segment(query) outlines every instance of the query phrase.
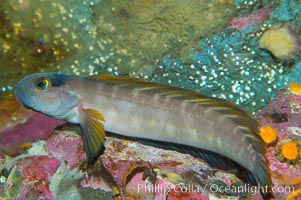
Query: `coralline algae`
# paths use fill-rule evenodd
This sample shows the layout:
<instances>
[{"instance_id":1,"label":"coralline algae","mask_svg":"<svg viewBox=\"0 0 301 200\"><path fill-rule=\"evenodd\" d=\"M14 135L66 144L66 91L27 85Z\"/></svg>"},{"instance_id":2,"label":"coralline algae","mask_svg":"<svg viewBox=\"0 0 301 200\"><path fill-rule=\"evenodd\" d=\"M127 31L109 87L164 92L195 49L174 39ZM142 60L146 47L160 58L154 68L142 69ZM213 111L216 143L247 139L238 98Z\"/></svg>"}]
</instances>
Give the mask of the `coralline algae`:
<instances>
[{"instance_id":1,"label":"coralline algae","mask_svg":"<svg viewBox=\"0 0 301 200\"><path fill-rule=\"evenodd\" d=\"M261 112L257 116L258 121L260 122L262 126L269 125L278 131L278 141L269 147L267 150L266 156L271 170L274 185L278 186L278 192L274 192L276 199L286 199L300 198L301 182L301 172L300 168L301 160L300 148L301 140L301 100L301 96L285 90L280 90L278 93L276 98ZM289 145L286 147L283 145Z\"/></svg>"},{"instance_id":2,"label":"coralline algae","mask_svg":"<svg viewBox=\"0 0 301 200\"><path fill-rule=\"evenodd\" d=\"M61 132L55 134L60 134L62 135L58 136L54 134L47 140L47 148L50 155L55 157L59 157L65 161L68 168L70 169L74 169L79 163L85 159L85 151L83 150L83 146L81 138L75 135L65 135L63 131L59 131Z\"/></svg>"},{"instance_id":3,"label":"coralline algae","mask_svg":"<svg viewBox=\"0 0 301 200\"><path fill-rule=\"evenodd\" d=\"M240 17L238 18L234 17L230 22L230 27L235 29L240 30L249 28L250 29L254 29L254 26L258 26L260 24L266 20L267 19L268 19L272 10L272 9L268 7L264 7L255 11L248 16L246 17ZM253 27L247 27L249 26L253 26Z\"/></svg>"},{"instance_id":4,"label":"coralline algae","mask_svg":"<svg viewBox=\"0 0 301 200\"><path fill-rule=\"evenodd\" d=\"M16 165L11 169L10 177L8 178L0 195L1 196L7 199L53 199L52 193L49 188L50 181L50 177L55 174L60 164L59 160L45 156L37 156L35 157L29 157L22 160Z\"/></svg>"},{"instance_id":5,"label":"coralline algae","mask_svg":"<svg viewBox=\"0 0 301 200\"><path fill-rule=\"evenodd\" d=\"M3 122L0 127L0 151L6 153L7 155L14 156L21 154L25 150L30 147L33 142L43 139L47 139L56 127L65 123L65 121L60 120L56 120L52 118L42 114L36 112L30 111L22 107L15 101L8 102L2 104L6 107L0 108L0 120Z\"/></svg>"}]
</instances>

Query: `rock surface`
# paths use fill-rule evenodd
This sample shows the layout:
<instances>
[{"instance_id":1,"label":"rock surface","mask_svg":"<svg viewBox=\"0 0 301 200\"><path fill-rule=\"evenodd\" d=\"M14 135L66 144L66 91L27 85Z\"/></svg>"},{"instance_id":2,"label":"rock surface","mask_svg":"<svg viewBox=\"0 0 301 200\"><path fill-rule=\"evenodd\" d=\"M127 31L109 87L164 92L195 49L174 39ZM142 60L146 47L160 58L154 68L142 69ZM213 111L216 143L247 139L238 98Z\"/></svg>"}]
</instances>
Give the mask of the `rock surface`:
<instances>
[{"instance_id":1,"label":"rock surface","mask_svg":"<svg viewBox=\"0 0 301 200\"><path fill-rule=\"evenodd\" d=\"M30 147L33 142L43 139L47 139L56 127L65 123L65 121L57 120L42 114L28 110L21 106L20 106L18 102L14 100L15 101L4 101L0 102L1 105L0 110L0 119L2 122L0 126L0 151L6 153L7 155L14 156L21 154L25 150Z\"/></svg>"},{"instance_id":2,"label":"rock surface","mask_svg":"<svg viewBox=\"0 0 301 200\"><path fill-rule=\"evenodd\" d=\"M86 194L91 199L97 199L101 197L108 199L115 197L123 199L168 199L209 199L213 198L230 199L246 198L251 199L261 199L260 194L249 186L249 194L237 190L245 185L233 175L210 167L203 161L189 155L144 145L140 143L110 136L106 137L105 150L94 165L87 165L81 137L74 132L66 129L57 131L50 136L34 143L26 152L14 158L1 153L0 158L1 175L0 190L0 198L5 199L9 198L60 199L67 199L71 196L75 199L85 199ZM266 155L272 174L272 179L275 186L273 193L277 199L291 198L299 195L301 188L301 170L300 166L301 158L300 154L301 140L301 96L282 89L271 103L256 116L262 127L268 125L278 131L277 141L268 145ZM282 154L281 147L288 141L296 143L298 148L298 157L293 160L287 160ZM33 124L24 122L22 126L17 125L13 128L27 130L24 126ZM44 123L39 124L48 127L42 130L49 132L49 127ZM225 188L233 188L228 190Z\"/></svg>"}]
</instances>

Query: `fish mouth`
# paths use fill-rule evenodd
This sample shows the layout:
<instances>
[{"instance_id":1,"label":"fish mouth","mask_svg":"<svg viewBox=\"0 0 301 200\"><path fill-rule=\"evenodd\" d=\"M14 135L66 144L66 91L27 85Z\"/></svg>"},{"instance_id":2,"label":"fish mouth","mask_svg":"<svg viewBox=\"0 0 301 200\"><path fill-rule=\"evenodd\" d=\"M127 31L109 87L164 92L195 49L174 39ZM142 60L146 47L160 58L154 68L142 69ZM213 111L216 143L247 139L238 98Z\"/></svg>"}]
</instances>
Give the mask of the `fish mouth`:
<instances>
[{"instance_id":1,"label":"fish mouth","mask_svg":"<svg viewBox=\"0 0 301 200\"><path fill-rule=\"evenodd\" d=\"M20 84L17 84L14 90L14 94L16 98L19 102L19 103L23 105L27 108L35 110L34 107L34 106L30 105L30 102L29 104L31 98L29 94L29 93L23 91L27 91L25 90L29 88L25 88L24 86L20 86Z\"/></svg>"},{"instance_id":2,"label":"fish mouth","mask_svg":"<svg viewBox=\"0 0 301 200\"><path fill-rule=\"evenodd\" d=\"M24 91L23 93L21 87L19 84L17 84L14 90L14 94L17 100L18 100L22 105L24 101L24 97L23 99L24 95Z\"/></svg>"}]
</instances>

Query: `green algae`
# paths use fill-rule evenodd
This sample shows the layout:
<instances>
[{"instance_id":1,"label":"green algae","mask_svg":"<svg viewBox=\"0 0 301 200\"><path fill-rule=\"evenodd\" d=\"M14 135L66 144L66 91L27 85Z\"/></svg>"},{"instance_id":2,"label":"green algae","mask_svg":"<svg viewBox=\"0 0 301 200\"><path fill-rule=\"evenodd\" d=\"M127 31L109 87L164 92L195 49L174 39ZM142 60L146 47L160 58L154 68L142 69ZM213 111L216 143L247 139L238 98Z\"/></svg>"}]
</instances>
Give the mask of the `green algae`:
<instances>
[{"instance_id":1,"label":"green algae","mask_svg":"<svg viewBox=\"0 0 301 200\"><path fill-rule=\"evenodd\" d=\"M116 75L132 75L152 71L164 54L173 54L188 62L195 50L198 39L220 31L226 27L229 20L235 13L234 2L225 0L203 1L194 0L182 1L163 0L165 1L147 0L124 1L88 0L80 3L75 0L66 2L57 0L53 1L39 0L35 1L15 0L0 2L0 86L0 99L13 98L12 90L17 81L26 75L37 72L50 71L56 71L86 76L96 73L106 73L116 69Z\"/></svg>"},{"instance_id":2,"label":"green algae","mask_svg":"<svg viewBox=\"0 0 301 200\"><path fill-rule=\"evenodd\" d=\"M112 197L114 196L112 192L108 192L100 189L94 189L90 187L83 187L79 189L79 192L82 200L83 199L95 200L102 199L111 200L116 199Z\"/></svg>"},{"instance_id":3,"label":"green algae","mask_svg":"<svg viewBox=\"0 0 301 200\"><path fill-rule=\"evenodd\" d=\"M111 52L112 57L108 55L104 62L108 63L114 66L123 66L121 74L132 72L137 73L151 70L151 65L155 65L164 55L169 54L180 56L184 62L191 60L193 52L195 52L196 44L199 39L221 31L226 27L229 20L235 13L233 2L217 0L211 1L201 1L197 0L177 1L166 0L162 1L152 0L147 0L121 1L116 0L112 1L99 1L93 8L92 20L97 25L97 32L98 44L101 51Z\"/></svg>"},{"instance_id":4,"label":"green algae","mask_svg":"<svg viewBox=\"0 0 301 200\"><path fill-rule=\"evenodd\" d=\"M26 75L37 72L50 71L59 71L58 66L63 65L71 71L70 67L74 61L74 57L81 53L80 50L86 50L86 43L83 37L83 31L79 32L80 26L77 18L73 18L72 9L77 10L73 5L79 2L73 1L67 2L38 0L33 2L29 1L23 1L13 0L11 1L1 1L0 4L0 64L1 68L0 73L0 91L7 92L8 88L12 89L16 82ZM1 95L0 99L8 98ZM66 8L65 4L71 7ZM8 96L12 96L11 92Z\"/></svg>"},{"instance_id":5,"label":"green algae","mask_svg":"<svg viewBox=\"0 0 301 200\"><path fill-rule=\"evenodd\" d=\"M0 194L0 198L9 199L16 199L20 193L23 187L23 182L22 184L23 178L24 178L20 167L16 166L11 171L9 177L8 177L3 190Z\"/></svg>"}]
</instances>

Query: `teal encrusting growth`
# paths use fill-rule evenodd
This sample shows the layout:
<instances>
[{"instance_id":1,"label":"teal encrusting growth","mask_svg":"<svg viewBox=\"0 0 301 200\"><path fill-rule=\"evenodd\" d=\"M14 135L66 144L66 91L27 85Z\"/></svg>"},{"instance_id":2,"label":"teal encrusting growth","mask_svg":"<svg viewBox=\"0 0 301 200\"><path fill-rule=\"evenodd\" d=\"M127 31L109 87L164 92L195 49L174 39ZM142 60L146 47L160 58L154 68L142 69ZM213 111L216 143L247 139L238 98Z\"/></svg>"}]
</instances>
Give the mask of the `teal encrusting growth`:
<instances>
[{"instance_id":1,"label":"teal encrusting growth","mask_svg":"<svg viewBox=\"0 0 301 200\"><path fill-rule=\"evenodd\" d=\"M200 39L198 43L198 48L190 62L183 62L181 56L170 55L166 56L161 60L160 65L149 77L153 81L170 84L176 86L192 89L211 96L228 100L240 106L250 113L254 114L265 107L276 94L276 91L282 88L286 88L290 82L300 77L298 69L301 64L300 53L289 60L284 60L276 59L267 50L260 48L259 41L260 37L268 30L279 27L288 27L292 29L300 36L301 4L297 1L269 1L235 0L237 8L242 9L238 16L241 20L239 25L246 27L239 30L230 26L222 32ZM264 9L269 9L271 13L263 12L264 16L257 11ZM254 20L248 21L249 16L252 16Z\"/></svg>"},{"instance_id":2,"label":"teal encrusting growth","mask_svg":"<svg viewBox=\"0 0 301 200\"><path fill-rule=\"evenodd\" d=\"M258 133L257 122L239 107L227 101L208 97L192 91L151 82L139 79L121 78L104 75L99 75L86 78L50 73L40 73L26 77L18 83L15 93L20 102L40 112L81 126L87 157L90 162L95 159L102 146L104 139L104 130L126 136L173 144L198 157L205 159L211 164L226 169L234 168L226 165L235 162L247 170L246 175L251 182L269 186L272 184L268 167L264 156L265 148L264 144ZM65 83L59 87L49 87L36 95L36 80L45 79L59 78L63 75L66 79ZM72 104L66 105L66 99L72 100ZM44 100L51 104L45 107ZM232 160L228 162L224 158ZM60 110L59 115L56 110Z\"/></svg>"}]
</instances>

